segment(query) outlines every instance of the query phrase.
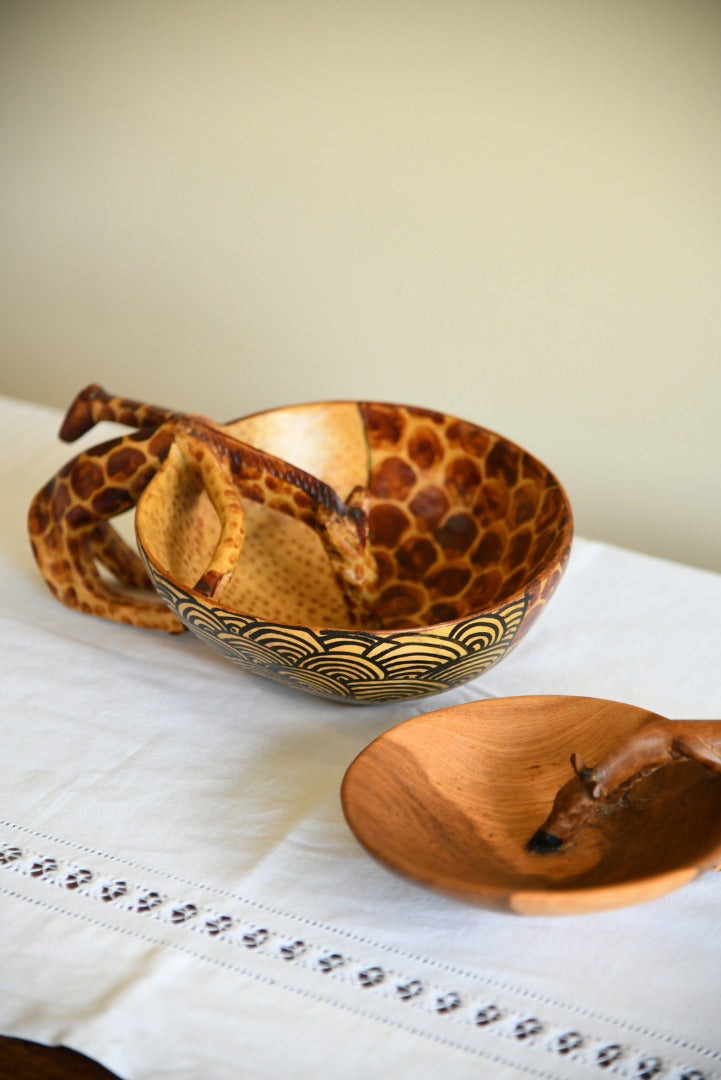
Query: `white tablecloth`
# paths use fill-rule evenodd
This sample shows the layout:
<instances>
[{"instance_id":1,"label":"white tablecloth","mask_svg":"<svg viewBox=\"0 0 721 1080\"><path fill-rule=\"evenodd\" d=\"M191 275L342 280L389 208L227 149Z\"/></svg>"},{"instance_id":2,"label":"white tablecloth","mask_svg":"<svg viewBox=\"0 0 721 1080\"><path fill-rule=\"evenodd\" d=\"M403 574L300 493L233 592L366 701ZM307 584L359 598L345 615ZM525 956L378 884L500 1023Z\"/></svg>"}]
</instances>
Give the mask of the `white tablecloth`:
<instances>
[{"instance_id":1,"label":"white tablecloth","mask_svg":"<svg viewBox=\"0 0 721 1080\"><path fill-rule=\"evenodd\" d=\"M532 693L576 693L635 703L672 717L720 717L721 576L577 538L566 577L543 617L507 659L473 684L437 697L385 706L349 707L317 700L240 671L189 635L169 637L84 616L58 605L42 582L29 550L24 519L31 496L75 450L56 441L59 412L0 398L2 493L1 550L2 780L0 792L0 1032L50 1043L64 1043L96 1058L128 1080L267 1080L468 1078L721 1077L721 874L709 873L684 889L650 903L594 915L542 919L489 913L432 894L378 866L361 848L344 822L338 793L346 767L372 738L409 716L477 698ZM86 436L92 444L117 429Z\"/></svg>"}]
</instances>

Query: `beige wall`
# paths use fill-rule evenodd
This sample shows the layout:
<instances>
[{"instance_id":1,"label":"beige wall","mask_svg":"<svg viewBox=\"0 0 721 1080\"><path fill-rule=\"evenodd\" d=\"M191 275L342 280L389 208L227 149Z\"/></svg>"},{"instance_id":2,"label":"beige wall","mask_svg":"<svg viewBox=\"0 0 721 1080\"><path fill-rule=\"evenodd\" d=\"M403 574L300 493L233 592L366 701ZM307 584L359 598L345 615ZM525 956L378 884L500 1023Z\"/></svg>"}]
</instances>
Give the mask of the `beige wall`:
<instances>
[{"instance_id":1,"label":"beige wall","mask_svg":"<svg viewBox=\"0 0 721 1080\"><path fill-rule=\"evenodd\" d=\"M0 13L0 392L63 406L89 380L119 392L225 418L271 405L330 397L372 397L438 407L493 428L528 446L558 473L575 506L578 533L721 571L721 434L721 3L628 0L460 0L361 2L90 0L4 0Z\"/></svg>"}]
</instances>

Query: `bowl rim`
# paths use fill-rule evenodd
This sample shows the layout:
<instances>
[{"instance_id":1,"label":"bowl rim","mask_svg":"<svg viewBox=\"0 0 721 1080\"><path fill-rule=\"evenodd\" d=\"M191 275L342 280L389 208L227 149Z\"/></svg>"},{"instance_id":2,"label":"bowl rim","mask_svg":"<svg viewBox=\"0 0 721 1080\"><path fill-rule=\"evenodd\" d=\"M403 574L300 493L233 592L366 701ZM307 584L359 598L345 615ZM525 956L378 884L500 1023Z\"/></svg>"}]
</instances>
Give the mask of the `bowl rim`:
<instances>
[{"instance_id":1,"label":"bowl rim","mask_svg":"<svg viewBox=\"0 0 721 1080\"><path fill-rule=\"evenodd\" d=\"M540 458L513 440L495 430L445 411L429 407L364 398L335 398L303 402L257 410L222 423L223 428L271 414L327 406L365 405L406 409L469 425L506 444L521 455L525 455L540 467L559 491L565 511L561 525L551 549L552 554L537 572L514 591L493 605L473 611L463 617L416 626L388 628L331 626L266 619L208 597L182 582L155 558L142 542L140 525L147 492L152 489L157 478L171 466L172 458L168 457L141 494L135 509L134 524L136 542L151 575L153 570L162 578L168 581L179 591L187 594L207 608L226 612L260 624L292 630L310 630L318 636L344 634L382 638L425 635L445 637L447 629L493 615L500 610L516 603L534 589L554 568L567 564L573 542L575 525L571 503L567 493L557 476Z\"/></svg>"}]
</instances>

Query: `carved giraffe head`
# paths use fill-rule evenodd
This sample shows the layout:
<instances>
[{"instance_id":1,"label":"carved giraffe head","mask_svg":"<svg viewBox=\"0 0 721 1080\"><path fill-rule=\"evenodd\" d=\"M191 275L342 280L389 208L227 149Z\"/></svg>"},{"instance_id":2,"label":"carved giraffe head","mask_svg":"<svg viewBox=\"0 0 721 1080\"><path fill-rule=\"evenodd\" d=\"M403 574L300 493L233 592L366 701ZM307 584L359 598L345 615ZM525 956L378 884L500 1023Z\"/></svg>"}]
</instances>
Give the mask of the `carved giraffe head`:
<instances>
[{"instance_id":1,"label":"carved giraffe head","mask_svg":"<svg viewBox=\"0 0 721 1080\"><path fill-rule=\"evenodd\" d=\"M580 756L575 752L570 759L575 774L557 792L550 814L544 823L536 832L527 845L529 851L545 854L558 851L566 840L580 827L604 798L606 793L595 775L594 770L586 766Z\"/></svg>"}]
</instances>

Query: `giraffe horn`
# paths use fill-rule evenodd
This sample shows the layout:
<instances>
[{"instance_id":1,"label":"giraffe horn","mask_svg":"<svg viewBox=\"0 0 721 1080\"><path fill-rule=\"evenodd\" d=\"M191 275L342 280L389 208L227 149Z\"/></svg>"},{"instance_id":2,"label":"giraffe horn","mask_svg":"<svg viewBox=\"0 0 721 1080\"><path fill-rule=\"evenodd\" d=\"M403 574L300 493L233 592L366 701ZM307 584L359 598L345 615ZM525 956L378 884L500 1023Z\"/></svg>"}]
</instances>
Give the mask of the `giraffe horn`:
<instances>
[{"instance_id":1,"label":"giraffe horn","mask_svg":"<svg viewBox=\"0 0 721 1080\"><path fill-rule=\"evenodd\" d=\"M130 427L139 428L156 427L176 414L172 411L163 407L143 403L132 399L110 394L97 384L93 383L81 390L72 401L65 415L58 435L64 442L72 442L89 431L99 422L108 421L120 423Z\"/></svg>"}]
</instances>

